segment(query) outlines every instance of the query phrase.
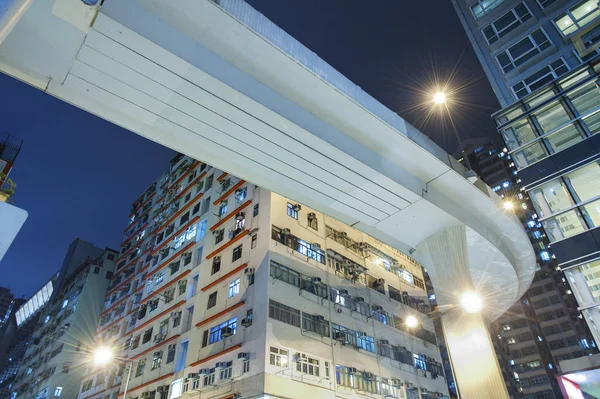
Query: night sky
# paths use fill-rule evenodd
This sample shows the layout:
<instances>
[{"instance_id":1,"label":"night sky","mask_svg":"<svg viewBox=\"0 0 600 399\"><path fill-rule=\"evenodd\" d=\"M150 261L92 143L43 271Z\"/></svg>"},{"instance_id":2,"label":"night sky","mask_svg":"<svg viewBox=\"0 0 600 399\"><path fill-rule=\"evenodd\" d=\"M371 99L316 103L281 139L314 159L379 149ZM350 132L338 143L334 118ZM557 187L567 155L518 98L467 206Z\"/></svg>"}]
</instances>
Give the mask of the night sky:
<instances>
[{"instance_id":1,"label":"night sky","mask_svg":"<svg viewBox=\"0 0 600 399\"><path fill-rule=\"evenodd\" d=\"M13 198L17 206L29 211L29 218L0 264L0 286L8 286L18 296L30 297L60 267L68 246L77 236L98 246L118 249L131 204L166 167L174 155L173 151L84 112L0 73L2 104L0 108L0 132L13 134L25 141L11 176L18 186ZM462 87L456 99L461 105L453 111L460 139L487 137L499 139L489 115L499 107L449 1L428 2L424 1L294 0L248 0L249 3L377 99L416 126L452 154L458 147L450 121L437 115L427 123L424 119L425 110L415 107L428 99L426 92L436 79L446 82L452 75L452 87Z\"/></svg>"}]
</instances>

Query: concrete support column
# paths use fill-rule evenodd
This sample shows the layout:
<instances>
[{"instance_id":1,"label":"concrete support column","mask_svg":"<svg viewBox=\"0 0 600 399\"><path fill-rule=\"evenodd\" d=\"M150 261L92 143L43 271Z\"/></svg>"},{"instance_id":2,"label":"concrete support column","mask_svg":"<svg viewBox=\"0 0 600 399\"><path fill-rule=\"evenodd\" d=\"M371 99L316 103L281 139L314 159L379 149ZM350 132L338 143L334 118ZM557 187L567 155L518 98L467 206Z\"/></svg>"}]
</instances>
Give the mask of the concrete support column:
<instances>
[{"instance_id":1,"label":"concrete support column","mask_svg":"<svg viewBox=\"0 0 600 399\"><path fill-rule=\"evenodd\" d=\"M488 324L482 315L485 314L485 303L482 313L466 313L459 305L461 296L464 292L476 291L470 274L465 225L446 230L429 238L419 246L419 252L436 266L428 271L432 280L440 312L447 346L460 399L509 399L508 394L489 334Z\"/></svg>"}]
</instances>

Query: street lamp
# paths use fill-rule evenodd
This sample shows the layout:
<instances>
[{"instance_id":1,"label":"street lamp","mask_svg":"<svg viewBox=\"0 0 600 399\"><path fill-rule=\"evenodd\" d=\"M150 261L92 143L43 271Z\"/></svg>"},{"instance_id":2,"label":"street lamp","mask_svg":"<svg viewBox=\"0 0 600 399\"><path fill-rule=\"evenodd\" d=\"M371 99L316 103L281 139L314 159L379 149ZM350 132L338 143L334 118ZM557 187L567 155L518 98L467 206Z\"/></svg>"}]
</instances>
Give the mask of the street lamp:
<instances>
[{"instance_id":1,"label":"street lamp","mask_svg":"<svg viewBox=\"0 0 600 399\"><path fill-rule=\"evenodd\" d=\"M110 347L106 346L100 346L93 351L92 356L92 361L94 365L103 367L107 367L111 365L115 360L114 349ZM124 399L126 397L129 383L133 366L133 362L128 360L129 367L123 395Z\"/></svg>"},{"instance_id":2,"label":"street lamp","mask_svg":"<svg viewBox=\"0 0 600 399\"><path fill-rule=\"evenodd\" d=\"M468 313L476 313L480 312L483 307L483 300L480 294L470 291L462 294L460 299L460 303L464 311Z\"/></svg>"},{"instance_id":3,"label":"street lamp","mask_svg":"<svg viewBox=\"0 0 600 399\"><path fill-rule=\"evenodd\" d=\"M503 206L505 210L513 210L514 208L514 202L509 200L505 200L507 201L504 201Z\"/></svg>"},{"instance_id":4,"label":"street lamp","mask_svg":"<svg viewBox=\"0 0 600 399\"><path fill-rule=\"evenodd\" d=\"M419 322L417 318L413 315L410 315L406 318L405 323L406 327L410 328L414 328L418 326Z\"/></svg>"},{"instance_id":5,"label":"street lamp","mask_svg":"<svg viewBox=\"0 0 600 399\"><path fill-rule=\"evenodd\" d=\"M434 103L439 105L444 104L446 103L447 97L445 93L441 91L439 91L435 93L433 97L433 101Z\"/></svg>"}]
</instances>

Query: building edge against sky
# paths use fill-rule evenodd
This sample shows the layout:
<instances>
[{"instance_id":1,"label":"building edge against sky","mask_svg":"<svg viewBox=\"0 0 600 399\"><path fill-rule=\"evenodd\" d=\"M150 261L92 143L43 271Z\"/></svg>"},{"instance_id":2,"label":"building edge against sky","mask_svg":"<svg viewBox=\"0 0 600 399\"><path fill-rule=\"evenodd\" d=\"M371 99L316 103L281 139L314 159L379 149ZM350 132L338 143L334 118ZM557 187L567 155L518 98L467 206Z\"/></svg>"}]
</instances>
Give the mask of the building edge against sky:
<instances>
[{"instance_id":1,"label":"building edge against sky","mask_svg":"<svg viewBox=\"0 0 600 399\"><path fill-rule=\"evenodd\" d=\"M579 304L578 310L585 319L598 343L599 335L598 271L600 248L600 207L597 199L600 194L600 140L598 118L600 114L600 92L597 83L599 69L597 32L600 25L600 8L596 1L512 1L507 0L466 2L453 0L454 5L499 100L504 108L493 115L518 172L519 182L532 200L538 222L542 224L550 241L550 247ZM586 392L598 393L598 378L577 378L575 365L579 362L584 369L592 364L584 358L564 361L569 373L568 387L572 395L578 384ZM565 378L561 378L563 394L568 395L565 390Z\"/></svg>"},{"instance_id":2,"label":"building edge against sky","mask_svg":"<svg viewBox=\"0 0 600 399\"><path fill-rule=\"evenodd\" d=\"M499 206L497 196L480 181L468 180L468 172L406 122L371 97L242 1L187 1L174 8L170 2L106 1L98 11L74 0L66 13L64 8L52 8L50 2L34 1L0 47L3 70L52 94L144 136L167 145L341 220L408 253L427 266L442 307L455 308L463 292L476 290L488 297L485 318L497 317L521 296L531 281L535 265L533 252L519 223ZM461 323L454 312L445 313L449 353L454 356L457 381L464 397L502 397L503 387L482 315L471 314ZM480 335L478 356L465 356L466 351L478 348L461 340L460 330L468 327ZM38 43L39 32L31 32L31 26L43 27L45 44ZM443 292L444 285L459 287L455 292ZM60 49L48 54L46 48Z\"/></svg>"}]
</instances>

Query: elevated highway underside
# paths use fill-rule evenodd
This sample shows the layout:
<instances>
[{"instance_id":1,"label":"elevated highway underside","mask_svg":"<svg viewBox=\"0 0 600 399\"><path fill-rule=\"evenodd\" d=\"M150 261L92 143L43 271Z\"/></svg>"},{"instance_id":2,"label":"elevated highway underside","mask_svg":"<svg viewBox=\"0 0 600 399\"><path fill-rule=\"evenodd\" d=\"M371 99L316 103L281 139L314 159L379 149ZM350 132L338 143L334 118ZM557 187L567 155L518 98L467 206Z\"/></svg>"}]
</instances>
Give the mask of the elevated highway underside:
<instances>
[{"instance_id":1,"label":"elevated highway underside","mask_svg":"<svg viewBox=\"0 0 600 399\"><path fill-rule=\"evenodd\" d=\"M495 194L480 181L466 179L467 171L417 130L360 89L241 0L106 0L101 8L86 6L78 0L34 0L0 46L0 69L63 100L136 133L337 218L415 257L428 268L441 304L452 306L461 291L472 286L486 296L486 320L498 317L522 295L534 277L535 257L526 235L514 216L504 213ZM458 282L441 281L448 267L432 249L431 239L461 226L465 253L466 273Z\"/></svg>"}]
</instances>

